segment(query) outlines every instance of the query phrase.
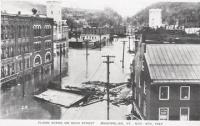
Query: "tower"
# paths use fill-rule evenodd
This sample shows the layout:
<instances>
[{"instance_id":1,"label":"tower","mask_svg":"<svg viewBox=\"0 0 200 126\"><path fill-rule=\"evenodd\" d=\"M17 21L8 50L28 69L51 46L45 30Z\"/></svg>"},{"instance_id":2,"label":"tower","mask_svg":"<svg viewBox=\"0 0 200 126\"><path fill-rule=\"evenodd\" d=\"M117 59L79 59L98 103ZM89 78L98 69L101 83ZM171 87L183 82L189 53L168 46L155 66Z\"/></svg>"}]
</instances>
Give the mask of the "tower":
<instances>
[{"instance_id":1,"label":"tower","mask_svg":"<svg viewBox=\"0 0 200 126\"><path fill-rule=\"evenodd\" d=\"M162 13L161 15L162 10L160 9L150 9L149 12L149 27L156 28L161 27L162 23Z\"/></svg>"},{"instance_id":2,"label":"tower","mask_svg":"<svg viewBox=\"0 0 200 126\"><path fill-rule=\"evenodd\" d=\"M61 7L61 3L58 1L47 1L47 17L50 17L54 19L54 22L55 20L57 24L58 23L62 21Z\"/></svg>"},{"instance_id":3,"label":"tower","mask_svg":"<svg viewBox=\"0 0 200 126\"><path fill-rule=\"evenodd\" d=\"M62 36L62 15L61 8L62 10L61 6L61 2L57 1L47 1L47 17L53 18L55 24L54 25L54 40L60 40Z\"/></svg>"}]
</instances>

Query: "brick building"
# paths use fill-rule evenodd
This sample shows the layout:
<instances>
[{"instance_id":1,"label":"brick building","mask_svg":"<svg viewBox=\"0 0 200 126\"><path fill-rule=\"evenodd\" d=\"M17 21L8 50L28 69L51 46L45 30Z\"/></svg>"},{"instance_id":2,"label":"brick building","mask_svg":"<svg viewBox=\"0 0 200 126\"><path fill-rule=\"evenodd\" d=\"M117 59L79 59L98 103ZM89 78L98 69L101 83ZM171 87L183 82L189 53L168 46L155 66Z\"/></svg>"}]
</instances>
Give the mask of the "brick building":
<instances>
[{"instance_id":1,"label":"brick building","mask_svg":"<svg viewBox=\"0 0 200 126\"><path fill-rule=\"evenodd\" d=\"M1 87L8 84L12 84L23 83L25 79L25 81L30 80L34 78L35 83L47 82L44 80L50 80L52 74L53 66L53 56L52 58L53 50L53 19L44 17L35 16L35 15L31 16L23 15L17 14L19 15L3 14L2 12L1 17Z\"/></svg>"},{"instance_id":2,"label":"brick building","mask_svg":"<svg viewBox=\"0 0 200 126\"><path fill-rule=\"evenodd\" d=\"M140 57L141 66L136 62L137 67L135 67L136 71L140 68L139 73L135 74L135 85L134 90L135 96L135 104L134 108L141 117L142 119L153 120L200 120L200 97L199 99L200 91L200 79L199 75L200 67L200 45L184 44L148 44L150 45L142 46L142 52L146 52L138 57Z\"/></svg>"}]
</instances>

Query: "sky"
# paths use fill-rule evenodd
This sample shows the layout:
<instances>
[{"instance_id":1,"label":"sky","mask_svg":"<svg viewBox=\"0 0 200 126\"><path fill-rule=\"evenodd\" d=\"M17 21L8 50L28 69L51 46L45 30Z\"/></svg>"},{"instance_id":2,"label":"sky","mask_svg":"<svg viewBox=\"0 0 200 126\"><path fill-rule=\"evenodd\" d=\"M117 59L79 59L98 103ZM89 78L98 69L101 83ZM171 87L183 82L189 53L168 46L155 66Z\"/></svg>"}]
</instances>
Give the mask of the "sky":
<instances>
[{"instance_id":1,"label":"sky","mask_svg":"<svg viewBox=\"0 0 200 126\"><path fill-rule=\"evenodd\" d=\"M57 0L55 1L60 1L62 2L62 6L65 7L79 8L86 9L97 9L102 10L106 7L109 7L116 11L121 15L124 17L131 16L132 16L141 10L154 3L159 2L168 2L166 1L175 2L200 2L200 0ZM37 3L44 4L49 0L4 0L7 1L29 1L33 3Z\"/></svg>"}]
</instances>

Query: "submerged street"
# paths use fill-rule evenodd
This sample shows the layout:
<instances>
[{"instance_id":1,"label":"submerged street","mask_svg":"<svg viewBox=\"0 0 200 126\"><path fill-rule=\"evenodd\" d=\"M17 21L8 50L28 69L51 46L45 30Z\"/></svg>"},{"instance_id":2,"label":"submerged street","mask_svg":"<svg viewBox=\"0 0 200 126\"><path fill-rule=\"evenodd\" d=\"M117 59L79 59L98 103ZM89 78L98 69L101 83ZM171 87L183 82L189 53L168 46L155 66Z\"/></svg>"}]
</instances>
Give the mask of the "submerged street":
<instances>
[{"instance_id":1,"label":"submerged street","mask_svg":"<svg viewBox=\"0 0 200 126\"><path fill-rule=\"evenodd\" d=\"M124 38L121 39L116 39L111 43L107 45L100 50L99 48L95 49L88 49L88 62L86 59L86 52L85 48L81 49L69 49L68 59L69 63L68 72L67 76L63 77L61 85L64 90L66 86L81 87L83 82L92 81L101 81L106 82L107 70L107 65L102 61L106 61L106 58L101 56L108 55L112 55L116 57L110 60L115 62L110 65L110 83L114 83L127 82L130 75L130 65L134 55L128 53L129 46L128 39ZM24 87L22 84L18 84L8 89L1 91L1 113L0 118L23 119L72 119L76 116L76 119L103 119L107 117L102 114L100 118L90 116L91 111L93 111L99 113L102 109L106 108L106 102L100 102L97 104L87 106L80 108L69 108L61 107L57 105L43 101L37 100L33 97L33 93L35 89L35 79L26 82ZM111 112L122 113L120 116L112 116L116 114L111 114L111 118L116 119L125 119L125 116L123 116L126 112L126 107L124 106L120 107L120 109L113 105L113 109L111 106ZM122 62L123 42L121 42L125 40L127 41L125 45L124 64L124 69L122 69ZM59 57L55 57L54 59L57 63L56 65L59 65ZM134 47L133 45L133 41L131 38L131 47L130 45L131 51ZM56 66L54 71L59 71L59 67ZM25 92L25 96L23 98L23 87ZM79 117L76 115L79 109ZM62 68L65 68L65 61L64 63ZM98 108L99 112L95 110ZM86 111L89 109L90 111ZM85 115L87 116L80 116Z\"/></svg>"}]
</instances>

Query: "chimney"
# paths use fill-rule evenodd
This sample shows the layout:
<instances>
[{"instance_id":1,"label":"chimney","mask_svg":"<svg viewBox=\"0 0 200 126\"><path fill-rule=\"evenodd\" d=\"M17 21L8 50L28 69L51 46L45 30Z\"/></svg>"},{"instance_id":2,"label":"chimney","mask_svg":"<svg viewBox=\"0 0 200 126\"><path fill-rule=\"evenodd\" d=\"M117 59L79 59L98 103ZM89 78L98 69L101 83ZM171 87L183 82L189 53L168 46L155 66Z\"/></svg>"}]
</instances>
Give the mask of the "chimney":
<instances>
[{"instance_id":1,"label":"chimney","mask_svg":"<svg viewBox=\"0 0 200 126\"><path fill-rule=\"evenodd\" d=\"M21 15L21 11L18 11L18 15Z\"/></svg>"}]
</instances>

